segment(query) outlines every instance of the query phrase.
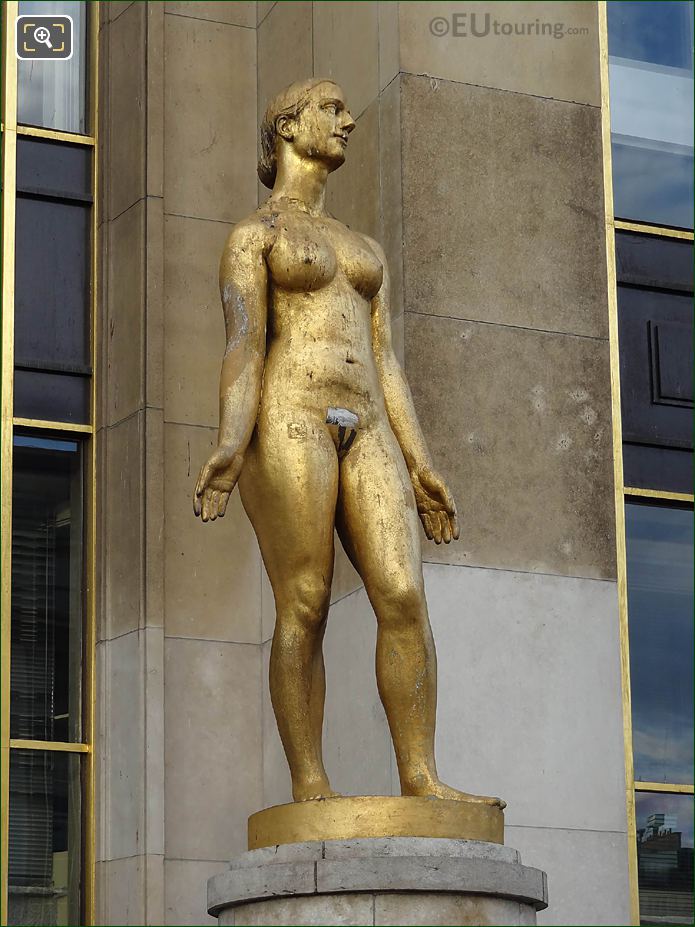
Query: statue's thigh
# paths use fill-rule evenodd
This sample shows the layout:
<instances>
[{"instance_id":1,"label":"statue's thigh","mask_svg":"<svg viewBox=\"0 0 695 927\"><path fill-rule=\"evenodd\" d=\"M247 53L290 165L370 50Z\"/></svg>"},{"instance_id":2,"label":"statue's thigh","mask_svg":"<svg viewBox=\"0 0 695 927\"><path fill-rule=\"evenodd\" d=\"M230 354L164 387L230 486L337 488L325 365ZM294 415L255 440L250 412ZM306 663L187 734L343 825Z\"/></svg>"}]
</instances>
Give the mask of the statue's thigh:
<instances>
[{"instance_id":1,"label":"statue's thigh","mask_svg":"<svg viewBox=\"0 0 695 927\"><path fill-rule=\"evenodd\" d=\"M264 429L257 432L247 452L239 484L242 502L256 534L267 571L272 584L296 577L298 571L319 571L329 580L333 566L333 534L338 482L338 466L335 448L326 428L310 427L291 431L284 422L276 425L266 423Z\"/></svg>"},{"instance_id":2,"label":"statue's thigh","mask_svg":"<svg viewBox=\"0 0 695 927\"><path fill-rule=\"evenodd\" d=\"M413 490L402 453L389 427L361 433L341 464L337 522L341 541L371 595L399 587L422 584L421 551L418 516Z\"/></svg>"}]
</instances>

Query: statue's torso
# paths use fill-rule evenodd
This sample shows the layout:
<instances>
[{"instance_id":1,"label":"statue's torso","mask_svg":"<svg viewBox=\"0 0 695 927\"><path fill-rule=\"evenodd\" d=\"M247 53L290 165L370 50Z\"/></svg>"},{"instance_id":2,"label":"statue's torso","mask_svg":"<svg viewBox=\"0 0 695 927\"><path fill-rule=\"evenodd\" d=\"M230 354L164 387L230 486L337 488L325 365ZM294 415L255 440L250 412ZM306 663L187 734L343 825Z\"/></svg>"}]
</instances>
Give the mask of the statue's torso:
<instances>
[{"instance_id":1,"label":"statue's torso","mask_svg":"<svg viewBox=\"0 0 695 927\"><path fill-rule=\"evenodd\" d=\"M299 406L323 417L329 407L343 407L357 413L362 426L385 415L383 397L372 347L371 301L381 286L384 268L365 238L330 217L313 217L299 210L262 207L258 215L270 233L269 247L266 254L269 282L267 351L262 406Z\"/></svg>"}]
</instances>

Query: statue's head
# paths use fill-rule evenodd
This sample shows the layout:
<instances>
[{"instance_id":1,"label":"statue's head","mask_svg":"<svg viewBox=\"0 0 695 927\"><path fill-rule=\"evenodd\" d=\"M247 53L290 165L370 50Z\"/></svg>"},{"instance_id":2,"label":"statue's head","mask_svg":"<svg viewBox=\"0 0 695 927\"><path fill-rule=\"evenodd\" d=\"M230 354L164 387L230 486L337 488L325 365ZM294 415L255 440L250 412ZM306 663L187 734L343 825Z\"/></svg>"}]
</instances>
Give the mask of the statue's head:
<instances>
[{"instance_id":1,"label":"statue's head","mask_svg":"<svg viewBox=\"0 0 695 927\"><path fill-rule=\"evenodd\" d=\"M329 79L313 78L308 80L293 83L269 103L261 127L261 155L258 165L258 175L264 185L272 189L275 181L279 146L290 145L300 157L322 161L332 172L344 162L348 135L355 125L349 111L341 88Z\"/></svg>"}]
</instances>

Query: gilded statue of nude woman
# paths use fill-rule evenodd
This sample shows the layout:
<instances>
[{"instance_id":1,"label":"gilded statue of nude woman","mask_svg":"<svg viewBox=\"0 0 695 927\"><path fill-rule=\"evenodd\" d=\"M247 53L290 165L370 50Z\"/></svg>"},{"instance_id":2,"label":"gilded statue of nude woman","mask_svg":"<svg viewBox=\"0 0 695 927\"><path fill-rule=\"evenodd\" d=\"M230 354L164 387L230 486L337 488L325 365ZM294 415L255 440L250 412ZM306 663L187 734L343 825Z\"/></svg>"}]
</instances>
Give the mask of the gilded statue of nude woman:
<instances>
[{"instance_id":1,"label":"gilded statue of nude woman","mask_svg":"<svg viewBox=\"0 0 695 927\"><path fill-rule=\"evenodd\" d=\"M329 606L334 558L334 528L364 584L378 622L376 663L377 681L394 744L403 795L470 800L503 805L498 799L472 796L441 783L435 766L436 657L424 594L418 516L430 541L448 543L459 536L455 504L442 478L436 473L415 413L410 391L391 344L388 274L384 254L377 242L344 226L325 211L326 177L344 162L348 138L355 126L340 87L328 80L313 79L292 84L269 104L261 129L262 153L258 175L273 194L256 212L233 228L221 257L220 284L228 341L221 371L219 445L202 468L193 495L195 512L205 523L222 516L238 480L242 502L255 530L275 598L276 620L270 663L271 699L290 769L294 801L333 797L321 756L325 685L322 645Z\"/></svg>"}]
</instances>

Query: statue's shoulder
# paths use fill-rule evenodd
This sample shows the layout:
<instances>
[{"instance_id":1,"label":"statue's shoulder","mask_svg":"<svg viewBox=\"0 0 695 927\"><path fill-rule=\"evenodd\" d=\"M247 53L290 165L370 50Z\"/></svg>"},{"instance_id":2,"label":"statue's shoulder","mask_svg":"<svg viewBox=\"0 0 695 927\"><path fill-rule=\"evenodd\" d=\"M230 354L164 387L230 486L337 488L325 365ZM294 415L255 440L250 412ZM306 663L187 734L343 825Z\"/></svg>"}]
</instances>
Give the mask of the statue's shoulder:
<instances>
[{"instance_id":1,"label":"statue's shoulder","mask_svg":"<svg viewBox=\"0 0 695 927\"><path fill-rule=\"evenodd\" d=\"M265 250L273 244L275 236L274 225L269 210L261 206L255 212L236 223L229 233L225 246L225 251L231 251L252 249Z\"/></svg>"}]
</instances>

